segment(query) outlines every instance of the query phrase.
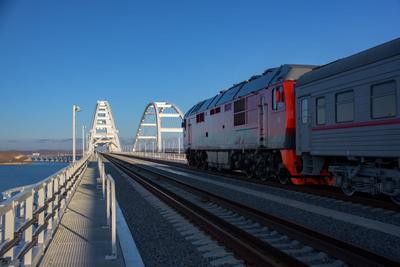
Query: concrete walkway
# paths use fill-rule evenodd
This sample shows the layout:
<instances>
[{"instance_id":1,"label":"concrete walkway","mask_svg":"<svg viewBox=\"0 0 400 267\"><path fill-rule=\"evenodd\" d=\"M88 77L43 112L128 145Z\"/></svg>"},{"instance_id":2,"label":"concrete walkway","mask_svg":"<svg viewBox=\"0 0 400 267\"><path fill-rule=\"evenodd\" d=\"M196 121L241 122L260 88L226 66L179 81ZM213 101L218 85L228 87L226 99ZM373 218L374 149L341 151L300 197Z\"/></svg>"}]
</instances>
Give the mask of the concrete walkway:
<instances>
[{"instance_id":1,"label":"concrete walkway","mask_svg":"<svg viewBox=\"0 0 400 267\"><path fill-rule=\"evenodd\" d=\"M87 169L75 194L72 198L61 221L60 225L42 260L40 266L55 266L59 267L64 266L78 267L83 266L94 266L98 267L107 266L125 266L120 247L118 245L118 258L115 260L106 260L105 256L111 254L111 236L110 229L104 227L107 225L106 218L106 213L105 200L102 200L102 193L101 186L96 184L96 178L99 177L97 162L90 162Z\"/></svg>"}]
</instances>

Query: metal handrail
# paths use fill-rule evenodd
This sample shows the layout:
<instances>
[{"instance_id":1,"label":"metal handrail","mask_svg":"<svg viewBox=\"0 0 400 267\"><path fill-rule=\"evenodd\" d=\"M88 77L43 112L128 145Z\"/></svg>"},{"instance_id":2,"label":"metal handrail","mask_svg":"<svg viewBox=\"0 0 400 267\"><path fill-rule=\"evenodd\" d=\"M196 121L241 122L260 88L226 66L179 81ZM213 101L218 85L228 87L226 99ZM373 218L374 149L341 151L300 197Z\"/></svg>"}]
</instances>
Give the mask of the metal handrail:
<instances>
[{"instance_id":1,"label":"metal handrail","mask_svg":"<svg viewBox=\"0 0 400 267\"><path fill-rule=\"evenodd\" d=\"M106 174L105 169L104 161L102 156L98 156L98 163L99 167L100 177L102 181L102 187L103 199L106 199L106 204L107 224L111 229L111 255L106 255L106 259L111 260L115 260L117 257L116 229L116 199L115 186L115 182L113 178L110 174Z\"/></svg>"},{"instance_id":2,"label":"metal handrail","mask_svg":"<svg viewBox=\"0 0 400 267\"><path fill-rule=\"evenodd\" d=\"M8 189L2 192L3 197L4 199L8 199L11 198L12 194L13 193L18 192L25 191L30 188L37 186L39 186L47 181L53 177L65 172L66 169L70 167L70 165L67 166L59 170L55 173L43 179L38 182L32 184L20 186ZM0 204L3 204L2 201ZM84 159L83 157L81 160Z\"/></svg>"},{"instance_id":3,"label":"metal handrail","mask_svg":"<svg viewBox=\"0 0 400 267\"><path fill-rule=\"evenodd\" d=\"M51 240L59 224L67 206L77 188L85 170L86 170L88 160L91 155L90 154L78 161L73 163L54 174L34 184L8 190L2 195L8 198L0 203L0 223L1 227L0 238L0 260L9 264L18 265L36 265L43 254L45 248ZM12 196L13 192L20 192Z\"/></svg>"},{"instance_id":4,"label":"metal handrail","mask_svg":"<svg viewBox=\"0 0 400 267\"><path fill-rule=\"evenodd\" d=\"M169 153L149 152L131 152L128 154L141 157L148 158L158 159L170 161L185 162L186 162L186 155L183 153Z\"/></svg>"},{"instance_id":5,"label":"metal handrail","mask_svg":"<svg viewBox=\"0 0 400 267\"><path fill-rule=\"evenodd\" d=\"M20 186L12 188L2 192L3 198L3 199L7 199L11 197L13 193L18 192L25 191L26 189L27 188L31 186L32 185L22 185L24 186ZM0 201L1 203L1 199Z\"/></svg>"}]
</instances>

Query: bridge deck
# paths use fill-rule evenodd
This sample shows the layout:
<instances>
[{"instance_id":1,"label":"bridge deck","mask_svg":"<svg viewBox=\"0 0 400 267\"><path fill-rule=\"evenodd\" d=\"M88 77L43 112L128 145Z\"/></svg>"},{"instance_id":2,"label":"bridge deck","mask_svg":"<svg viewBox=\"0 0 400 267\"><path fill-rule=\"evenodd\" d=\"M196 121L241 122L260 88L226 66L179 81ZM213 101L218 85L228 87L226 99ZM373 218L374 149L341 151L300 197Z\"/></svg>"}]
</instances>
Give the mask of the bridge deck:
<instances>
[{"instance_id":1,"label":"bridge deck","mask_svg":"<svg viewBox=\"0 0 400 267\"><path fill-rule=\"evenodd\" d=\"M111 254L111 236L110 229L104 227L107 225L106 218L106 213L105 200L102 200L102 194L101 187L97 187L96 177L99 177L97 162L90 162L87 169L75 194L72 198L61 221L60 225L42 260L40 266L117 266L124 266L124 263L120 248L118 245L118 256L117 260L106 260L105 256Z\"/></svg>"}]
</instances>

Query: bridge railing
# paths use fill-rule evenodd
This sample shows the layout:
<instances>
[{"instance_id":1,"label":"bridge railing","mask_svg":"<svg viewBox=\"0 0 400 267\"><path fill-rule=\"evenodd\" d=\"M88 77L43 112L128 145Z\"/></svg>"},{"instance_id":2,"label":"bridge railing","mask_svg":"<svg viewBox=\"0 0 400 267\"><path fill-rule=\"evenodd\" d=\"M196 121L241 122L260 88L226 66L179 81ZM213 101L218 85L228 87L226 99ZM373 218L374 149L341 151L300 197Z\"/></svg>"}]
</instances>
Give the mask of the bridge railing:
<instances>
[{"instance_id":1,"label":"bridge railing","mask_svg":"<svg viewBox=\"0 0 400 267\"><path fill-rule=\"evenodd\" d=\"M186 162L186 155L183 153L167 153L147 152L130 152L129 154L141 157L147 158L151 158L163 160L181 162Z\"/></svg>"},{"instance_id":2,"label":"bridge railing","mask_svg":"<svg viewBox=\"0 0 400 267\"><path fill-rule=\"evenodd\" d=\"M115 182L113 178L110 174L106 174L105 169L104 158L99 155L98 158L98 166L101 180L102 184L102 191L103 197L106 201L107 224L111 229L111 254L106 256L106 258L111 260L117 258L117 254L116 231L116 206L117 204L115 188Z\"/></svg>"},{"instance_id":3,"label":"bridge railing","mask_svg":"<svg viewBox=\"0 0 400 267\"><path fill-rule=\"evenodd\" d=\"M15 266L24 265L29 265L36 266L59 224L67 206L73 195L86 168L90 154L77 162L73 163L38 183L13 189L7 191L2 195L7 198L0 203L0 260L4 263Z\"/></svg>"}]
</instances>

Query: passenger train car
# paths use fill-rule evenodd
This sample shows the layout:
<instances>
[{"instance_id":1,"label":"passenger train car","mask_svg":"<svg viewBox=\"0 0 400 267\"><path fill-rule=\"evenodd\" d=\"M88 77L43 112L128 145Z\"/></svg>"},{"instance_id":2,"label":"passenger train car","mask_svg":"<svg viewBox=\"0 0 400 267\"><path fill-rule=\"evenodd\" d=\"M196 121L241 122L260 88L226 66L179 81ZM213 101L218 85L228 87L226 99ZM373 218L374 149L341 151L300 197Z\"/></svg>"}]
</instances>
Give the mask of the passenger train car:
<instances>
[{"instance_id":1,"label":"passenger train car","mask_svg":"<svg viewBox=\"0 0 400 267\"><path fill-rule=\"evenodd\" d=\"M205 168L240 170L246 173L247 177L262 179L275 179L285 184L290 182L294 184L325 184L341 187L346 194L350 195L357 191L369 192L373 194L382 193L390 195L395 202L400 202L400 103L399 99L400 67L400 38L382 45L320 67L304 65L285 65L267 70L261 75L257 75L194 105L185 115L183 124L184 130L184 145L189 165Z\"/></svg>"},{"instance_id":2,"label":"passenger train car","mask_svg":"<svg viewBox=\"0 0 400 267\"><path fill-rule=\"evenodd\" d=\"M302 160L302 176L313 176L328 172L335 180L335 185L341 187L346 194L351 195L356 191L361 191L373 194L383 193L391 196L394 201L400 204L400 54L400 38L316 69L302 76L296 84L296 112L297 116L296 147L297 154Z\"/></svg>"}]
</instances>

